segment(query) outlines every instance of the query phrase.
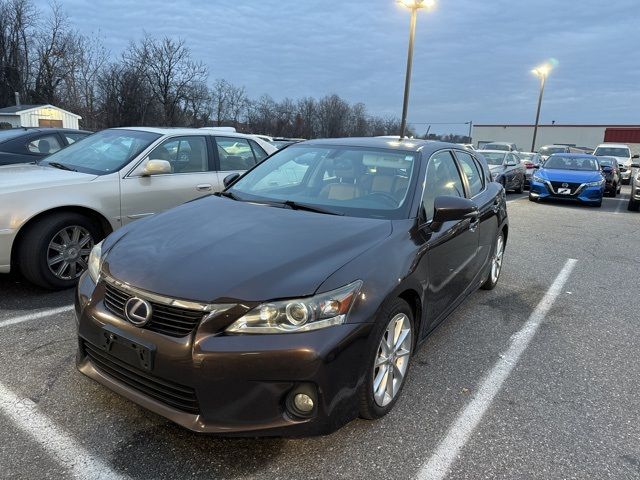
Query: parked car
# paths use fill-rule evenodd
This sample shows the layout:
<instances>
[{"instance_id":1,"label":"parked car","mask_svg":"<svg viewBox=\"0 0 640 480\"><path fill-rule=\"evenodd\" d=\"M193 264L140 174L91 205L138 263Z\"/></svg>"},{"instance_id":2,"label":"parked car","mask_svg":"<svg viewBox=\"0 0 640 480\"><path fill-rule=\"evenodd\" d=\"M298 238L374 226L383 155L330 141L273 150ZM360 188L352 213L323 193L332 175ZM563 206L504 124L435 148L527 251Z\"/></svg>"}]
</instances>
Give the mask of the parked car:
<instances>
[{"instance_id":1,"label":"parked car","mask_svg":"<svg viewBox=\"0 0 640 480\"><path fill-rule=\"evenodd\" d=\"M82 130L78 130L57 128L17 128L13 129L0 130L0 165L5 165L23 163L33 163L74 143L90 135L92 132Z\"/></svg>"},{"instance_id":2,"label":"parked car","mask_svg":"<svg viewBox=\"0 0 640 480\"><path fill-rule=\"evenodd\" d=\"M518 150L516 144L507 142L489 142L491 143L486 143L481 146L480 149L481 150L507 151L514 152Z\"/></svg>"},{"instance_id":3,"label":"parked car","mask_svg":"<svg viewBox=\"0 0 640 480\"><path fill-rule=\"evenodd\" d=\"M531 177L536 170L540 167L542 162L542 158L539 153L529 152L518 152L517 155L524 166L525 170L525 187L528 187L530 184Z\"/></svg>"},{"instance_id":4,"label":"parked car","mask_svg":"<svg viewBox=\"0 0 640 480\"><path fill-rule=\"evenodd\" d=\"M434 328L448 316L457 305L479 287L494 289L499 279L508 232L505 191L490 179L490 171L482 158L451 144L420 140L392 143L383 138L315 140L291 146L273 155L234 183L218 196L210 196L121 229L93 248L88 273L81 278L76 295L79 345L78 366L81 372L133 401L189 429L200 432L247 435L303 435L329 433L357 416L373 420L390 412L401 393L414 351Z\"/></svg>"},{"instance_id":5,"label":"parked car","mask_svg":"<svg viewBox=\"0 0 640 480\"><path fill-rule=\"evenodd\" d=\"M631 179L631 191L628 206L628 211L638 211L640 208L640 163L637 159L630 165L634 170L634 174Z\"/></svg>"},{"instance_id":6,"label":"parked car","mask_svg":"<svg viewBox=\"0 0 640 480\"><path fill-rule=\"evenodd\" d=\"M616 197L621 190L620 171L616 157L597 157L602 170L603 175L605 178L605 194L608 194L613 197Z\"/></svg>"},{"instance_id":7,"label":"parked car","mask_svg":"<svg viewBox=\"0 0 640 480\"><path fill-rule=\"evenodd\" d=\"M223 189L223 178L231 172L244 172L276 150L272 145L244 135L230 132L219 133L196 129L125 128L106 130L92 135L84 140L41 160L37 164L0 166L0 273L6 273L17 267L29 281L46 288L67 288L73 286L86 267L91 247L109 233L135 220L149 216L198 197Z\"/></svg>"},{"instance_id":8,"label":"parked car","mask_svg":"<svg viewBox=\"0 0 640 480\"><path fill-rule=\"evenodd\" d=\"M514 190L518 193L522 193L526 182L526 171L525 166L521 163L519 158L515 153L495 150L479 150L477 153L483 156L490 168L495 182L502 184L505 190Z\"/></svg>"},{"instance_id":9,"label":"parked car","mask_svg":"<svg viewBox=\"0 0 640 480\"><path fill-rule=\"evenodd\" d=\"M545 199L556 199L577 201L581 203L601 207L605 187L605 179L603 175L597 158L593 155L581 154L553 154L546 161L540 169L532 177L529 196L529 200L537 201Z\"/></svg>"},{"instance_id":10,"label":"parked car","mask_svg":"<svg viewBox=\"0 0 640 480\"><path fill-rule=\"evenodd\" d=\"M632 155L629 146L624 144L605 143L597 146L593 154L597 156L608 156L615 157L619 165L622 184L629 184L632 174L632 169L631 164L633 159L639 159L638 155Z\"/></svg>"},{"instance_id":11,"label":"parked car","mask_svg":"<svg viewBox=\"0 0 640 480\"><path fill-rule=\"evenodd\" d=\"M566 145L557 145L546 145L538 149L538 153L540 154L543 161L544 161L550 156L554 154L565 153L571 153L570 147Z\"/></svg>"}]
</instances>

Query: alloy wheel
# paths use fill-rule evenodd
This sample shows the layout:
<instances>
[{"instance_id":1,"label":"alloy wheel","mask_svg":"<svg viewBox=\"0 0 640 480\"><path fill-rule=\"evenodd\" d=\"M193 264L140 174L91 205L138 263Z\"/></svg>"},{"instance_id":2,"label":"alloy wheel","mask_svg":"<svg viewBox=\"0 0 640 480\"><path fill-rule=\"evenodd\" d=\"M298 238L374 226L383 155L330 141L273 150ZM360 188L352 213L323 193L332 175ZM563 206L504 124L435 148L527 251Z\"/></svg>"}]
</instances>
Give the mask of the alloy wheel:
<instances>
[{"instance_id":1,"label":"alloy wheel","mask_svg":"<svg viewBox=\"0 0 640 480\"><path fill-rule=\"evenodd\" d=\"M373 393L376 404L380 407L384 407L394 400L402 385L408 368L412 342L412 329L410 320L406 314L399 313L390 320L382 337L376 357L374 368Z\"/></svg>"},{"instance_id":2,"label":"alloy wheel","mask_svg":"<svg viewBox=\"0 0 640 480\"><path fill-rule=\"evenodd\" d=\"M52 274L59 279L64 280L73 280L79 277L88 266L88 257L94 245L94 239L86 228L76 225L65 227L56 233L51 240L47 249L47 265Z\"/></svg>"},{"instance_id":3,"label":"alloy wheel","mask_svg":"<svg viewBox=\"0 0 640 480\"><path fill-rule=\"evenodd\" d=\"M491 279L492 283L497 283L500 273L503 259L504 249L504 237L502 233L498 236L496 242L496 246L493 258L492 257L491 275Z\"/></svg>"}]
</instances>

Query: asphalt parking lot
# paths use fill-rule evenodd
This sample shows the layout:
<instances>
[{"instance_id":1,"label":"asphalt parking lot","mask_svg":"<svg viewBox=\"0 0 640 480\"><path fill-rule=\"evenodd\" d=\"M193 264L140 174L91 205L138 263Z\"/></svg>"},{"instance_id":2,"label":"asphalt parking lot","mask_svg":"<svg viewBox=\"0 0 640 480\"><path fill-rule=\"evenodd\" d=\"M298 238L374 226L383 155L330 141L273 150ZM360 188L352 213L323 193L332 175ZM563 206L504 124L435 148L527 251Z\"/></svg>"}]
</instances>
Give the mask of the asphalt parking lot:
<instances>
[{"instance_id":1,"label":"asphalt parking lot","mask_svg":"<svg viewBox=\"0 0 640 480\"><path fill-rule=\"evenodd\" d=\"M493 292L476 292L431 336L415 356L402 398L390 415L376 422L357 420L330 436L301 439L222 439L192 434L116 395L76 371L74 361L76 343L73 313L64 307L72 305L73 292L47 293L31 287L15 276L0 276L0 466L3 478L163 478L307 478L391 478L450 479L511 478L617 479L640 478L640 320L637 283L640 243L640 214L626 211L630 187L623 187L623 194L615 199L605 198L601 209L553 203L534 204L523 195L509 194L510 236L500 284Z\"/></svg>"}]
</instances>

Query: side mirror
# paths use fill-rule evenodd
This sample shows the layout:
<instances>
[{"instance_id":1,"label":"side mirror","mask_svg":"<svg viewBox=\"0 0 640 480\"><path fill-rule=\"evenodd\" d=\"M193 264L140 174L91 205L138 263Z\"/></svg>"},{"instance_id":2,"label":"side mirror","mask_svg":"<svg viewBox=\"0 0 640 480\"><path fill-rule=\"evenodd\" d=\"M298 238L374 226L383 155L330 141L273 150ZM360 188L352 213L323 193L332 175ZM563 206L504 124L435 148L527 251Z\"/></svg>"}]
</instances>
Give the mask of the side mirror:
<instances>
[{"instance_id":1,"label":"side mirror","mask_svg":"<svg viewBox=\"0 0 640 480\"><path fill-rule=\"evenodd\" d=\"M510 161L512 162L508 162L504 165L508 167L511 166L516 166L519 164L516 162Z\"/></svg>"},{"instance_id":2,"label":"side mirror","mask_svg":"<svg viewBox=\"0 0 640 480\"><path fill-rule=\"evenodd\" d=\"M240 175L239 173L232 173L224 178L223 181L224 187L227 188L237 181L239 179Z\"/></svg>"},{"instance_id":3,"label":"side mirror","mask_svg":"<svg viewBox=\"0 0 640 480\"><path fill-rule=\"evenodd\" d=\"M172 173L172 169L171 165L168 161L164 160L148 160L142 171L142 176L151 176L155 175L168 174Z\"/></svg>"},{"instance_id":4,"label":"side mirror","mask_svg":"<svg viewBox=\"0 0 640 480\"><path fill-rule=\"evenodd\" d=\"M640 168L640 163L637 162L630 164L631 168Z\"/></svg>"},{"instance_id":5,"label":"side mirror","mask_svg":"<svg viewBox=\"0 0 640 480\"><path fill-rule=\"evenodd\" d=\"M541 168L541 164L534 164L533 167L535 169L539 169Z\"/></svg>"},{"instance_id":6,"label":"side mirror","mask_svg":"<svg viewBox=\"0 0 640 480\"><path fill-rule=\"evenodd\" d=\"M632 156L632 159L640 159L640 154L636 154Z\"/></svg>"},{"instance_id":7,"label":"side mirror","mask_svg":"<svg viewBox=\"0 0 640 480\"><path fill-rule=\"evenodd\" d=\"M434 215L432 225L432 229L436 231L447 221L459 221L468 218L472 218L478 216L478 208L474 202L469 199L453 196L440 196L435 198L434 205Z\"/></svg>"}]
</instances>

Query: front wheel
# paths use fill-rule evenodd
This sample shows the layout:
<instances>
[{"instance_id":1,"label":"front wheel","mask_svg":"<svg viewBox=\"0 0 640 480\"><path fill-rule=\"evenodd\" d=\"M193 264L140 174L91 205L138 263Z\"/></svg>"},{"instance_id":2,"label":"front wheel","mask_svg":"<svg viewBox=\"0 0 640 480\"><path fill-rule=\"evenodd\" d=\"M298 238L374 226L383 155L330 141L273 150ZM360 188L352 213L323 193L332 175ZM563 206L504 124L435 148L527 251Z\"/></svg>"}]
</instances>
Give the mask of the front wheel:
<instances>
[{"instance_id":1,"label":"front wheel","mask_svg":"<svg viewBox=\"0 0 640 480\"><path fill-rule=\"evenodd\" d=\"M614 198L617 196L618 192L618 186L614 184L612 192L610 192L611 197Z\"/></svg>"},{"instance_id":2,"label":"front wheel","mask_svg":"<svg viewBox=\"0 0 640 480\"><path fill-rule=\"evenodd\" d=\"M405 382L413 349L415 335L413 313L407 302L398 298L385 307L381 315L382 321L378 323L372 336L373 340L368 357L368 365L365 380L360 388L359 396L360 400L360 416L367 419L377 419L389 413L399 397Z\"/></svg>"},{"instance_id":3,"label":"front wheel","mask_svg":"<svg viewBox=\"0 0 640 480\"><path fill-rule=\"evenodd\" d=\"M493 290L497 284L500 276L504 254L505 242L504 232L500 231L496 239L491 260L491 264L489 276L486 281L482 284L481 288L485 290Z\"/></svg>"},{"instance_id":4,"label":"front wheel","mask_svg":"<svg viewBox=\"0 0 640 480\"><path fill-rule=\"evenodd\" d=\"M38 220L25 231L19 249L18 257L20 270L26 279L43 288L55 290L73 287L88 265L88 257L95 243L102 238L101 230L91 219L76 213L64 212L51 215Z\"/></svg>"},{"instance_id":5,"label":"front wheel","mask_svg":"<svg viewBox=\"0 0 640 480\"><path fill-rule=\"evenodd\" d=\"M640 202L636 201L637 200L630 199L629 203L628 204L628 211L638 211L640 208Z\"/></svg>"},{"instance_id":6,"label":"front wheel","mask_svg":"<svg viewBox=\"0 0 640 480\"><path fill-rule=\"evenodd\" d=\"M522 177L519 181L519 185L517 189L515 189L515 192L519 194L522 194L524 189L525 179L525 178L523 175Z\"/></svg>"}]
</instances>

